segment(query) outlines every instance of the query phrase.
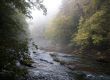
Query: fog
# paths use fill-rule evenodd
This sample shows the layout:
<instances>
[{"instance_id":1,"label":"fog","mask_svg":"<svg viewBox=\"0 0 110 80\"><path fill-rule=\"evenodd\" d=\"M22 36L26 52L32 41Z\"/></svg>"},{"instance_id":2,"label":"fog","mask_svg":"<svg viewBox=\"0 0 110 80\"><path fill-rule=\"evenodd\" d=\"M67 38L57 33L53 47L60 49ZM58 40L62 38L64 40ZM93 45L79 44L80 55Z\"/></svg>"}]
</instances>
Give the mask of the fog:
<instances>
[{"instance_id":1,"label":"fog","mask_svg":"<svg viewBox=\"0 0 110 80\"><path fill-rule=\"evenodd\" d=\"M32 10L32 14L31 14L33 18L34 19L30 19L29 22L28 20L30 33L31 35L30 36L33 40L35 43L36 45L37 43L38 47L40 47L44 48L49 46L50 44L51 46L51 42L45 39L44 35L43 31L44 32L46 26L49 22L50 20L54 18L58 11L59 11L61 3L62 3L62 0L44 0L43 4L44 4L47 10L47 15L46 16L44 15L43 14L42 10L34 9Z\"/></svg>"}]
</instances>

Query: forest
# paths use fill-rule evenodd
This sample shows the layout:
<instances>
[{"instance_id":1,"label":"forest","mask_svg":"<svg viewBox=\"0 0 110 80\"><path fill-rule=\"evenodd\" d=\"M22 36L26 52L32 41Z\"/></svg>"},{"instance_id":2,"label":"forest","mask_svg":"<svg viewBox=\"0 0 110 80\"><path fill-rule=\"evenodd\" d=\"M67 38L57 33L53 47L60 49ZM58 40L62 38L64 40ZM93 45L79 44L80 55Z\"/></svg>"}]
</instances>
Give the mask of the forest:
<instances>
[{"instance_id":1,"label":"forest","mask_svg":"<svg viewBox=\"0 0 110 80\"><path fill-rule=\"evenodd\" d=\"M102 59L106 58L109 62L109 56L110 48L109 50L110 45L109 35L109 8L110 10L109 2L110 4L109 0L106 1L102 0L73 0L67 1L69 0L64 0L62 4L61 8L59 12L54 19L52 19L48 25L48 26L45 32L47 39L53 40L52 41L53 45L57 47L60 46L62 50L65 50L71 52L84 53L92 56L92 54L94 58L95 57Z\"/></svg>"},{"instance_id":2,"label":"forest","mask_svg":"<svg viewBox=\"0 0 110 80\"><path fill-rule=\"evenodd\" d=\"M37 46L37 42L34 42L32 38L30 38L29 24L27 20L28 19L33 19L31 12L32 9L36 9L41 11L44 16L48 15L48 9L42 2L47 0L1 0L0 3L0 80L110 80L110 26L110 0L62 0L62 3L59 10L52 19L49 19L47 24L43 24L41 25L46 27L42 33L43 37L43 41L44 40L50 41L50 45L52 45L47 48L49 49L42 48L40 51L39 46L38 44ZM35 33L37 35L38 33L39 32ZM44 46L46 46L45 43Z\"/></svg>"}]
</instances>

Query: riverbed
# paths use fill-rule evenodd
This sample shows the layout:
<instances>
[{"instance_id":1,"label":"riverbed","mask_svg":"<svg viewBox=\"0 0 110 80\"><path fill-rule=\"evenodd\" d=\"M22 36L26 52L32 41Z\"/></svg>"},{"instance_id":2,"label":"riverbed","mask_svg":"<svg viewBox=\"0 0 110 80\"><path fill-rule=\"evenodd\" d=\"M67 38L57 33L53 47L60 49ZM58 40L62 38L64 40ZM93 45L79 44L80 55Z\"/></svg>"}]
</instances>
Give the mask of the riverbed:
<instances>
[{"instance_id":1,"label":"riverbed","mask_svg":"<svg viewBox=\"0 0 110 80\"><path fill-rule=\"evenodd\" d=\"M88 59L74 55L62 53L54 52L49 52L42 50L32 50L30 51L31 57L34 63L32 65L33 67L28 68L28 72L29 72L27 80L110 80L109 70L109 66L106 64L99 63L94 61L88 60L89 58ZM105 66L106 65L108 66Z\"/></svg>"}]
</instances>

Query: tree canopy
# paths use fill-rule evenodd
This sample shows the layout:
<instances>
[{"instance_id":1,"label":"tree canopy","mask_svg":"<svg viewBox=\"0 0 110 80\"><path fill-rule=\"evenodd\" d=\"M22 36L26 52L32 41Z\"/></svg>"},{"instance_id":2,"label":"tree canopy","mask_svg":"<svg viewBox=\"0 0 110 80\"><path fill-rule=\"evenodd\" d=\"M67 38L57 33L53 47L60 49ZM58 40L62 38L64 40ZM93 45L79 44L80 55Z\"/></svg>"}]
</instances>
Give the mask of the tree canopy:
<instances>
[{"instance_id":1,"label":"tree canopy","mask_svg":"<svg viewBox=\"0 0 110 80\"><path fill-rule=\"evenodd\" d=\"M42 3L42 0L34 0L36 1L30 0L1 0L0 3L0 73L1 71L0 77L4 79L3 75L5 78L9 78L8 77L13 80L14 79L16 80L16 78L20 77L25 75L26 70L24 69L22 69L16 64L19 63L22 65L23 65L22 63L28 64L26 63L28 63L30 59L28 55L29 55L28 50L28 26L26 21L26 17L32 18L31 17L31 9L35 7L38 9L42 9L45 15L47 11L45 7Z\"/></svg>"}]
</instances>

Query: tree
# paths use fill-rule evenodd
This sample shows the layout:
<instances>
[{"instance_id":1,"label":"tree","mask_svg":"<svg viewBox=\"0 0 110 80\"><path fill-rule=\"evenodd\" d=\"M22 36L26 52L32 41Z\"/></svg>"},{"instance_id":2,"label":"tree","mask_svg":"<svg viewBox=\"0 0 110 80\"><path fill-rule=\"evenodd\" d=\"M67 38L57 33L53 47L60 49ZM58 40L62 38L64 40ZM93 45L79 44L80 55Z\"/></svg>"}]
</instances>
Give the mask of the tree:
<instances>
[{"instance_id":1,"label":"tree","mask_svg":"<svg viewBox=\"0 0 110 80\"><path fill-rule=\"evenodd\" d=\"M1 0L0 3L0 20L1 18L0 23L0 74L1 72L0 77L2 79L7 78L13 80L13 79L16 80L16 78L20 77L21 79L21 76L24 76L26 71L23 71L26 69L21 69L19 65L17 65L17 63L21 64L22 63L29 63L26 61L29 61L28 46L28 35L27 31L28 26L26 20L25 21L26 17L26 16L31 17L30 12L30 10L33 6L43 10L45 13L46 15L46 11L47 11L44 5L43 5L41 0L37 0L34 2L30 0ZM6 77L3 77L4 76Z\"/></svg>"},{"instance_id":2,"label":"tree","mask_svg":"<svg viewBox=\"0 0 110 80\"><path fill-rule=\"evenodd\" d=\"M80 21L78 29L78 31L75 38L74 39L75 42L76 40L77 44L81 45L85 48L89 48L88 47L99 50L100 51L106 50L109 49L110 46L109 41L109 37L108 39L109 34L110 28L109 29L110 22L108 22L110 18L110 14L109 16L110 12L109 9L110 9L109 5L109 1L97 0L98 1L95 0L93 1L96 1L95 3L96 6L94 7L97 8L93 14L92 12L92 15L87 16L89 17L83 17ZM88 12L91 13L91 11ZM93 4L94 6L94 3Z\"/></svg>"}]
</instances>

